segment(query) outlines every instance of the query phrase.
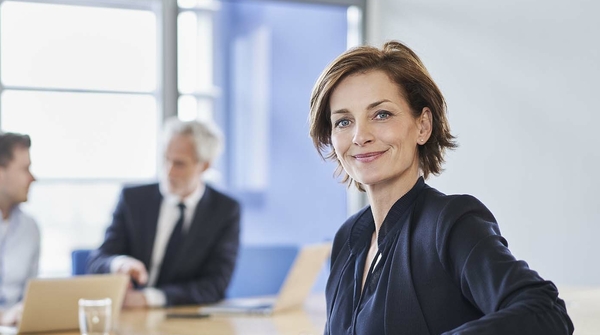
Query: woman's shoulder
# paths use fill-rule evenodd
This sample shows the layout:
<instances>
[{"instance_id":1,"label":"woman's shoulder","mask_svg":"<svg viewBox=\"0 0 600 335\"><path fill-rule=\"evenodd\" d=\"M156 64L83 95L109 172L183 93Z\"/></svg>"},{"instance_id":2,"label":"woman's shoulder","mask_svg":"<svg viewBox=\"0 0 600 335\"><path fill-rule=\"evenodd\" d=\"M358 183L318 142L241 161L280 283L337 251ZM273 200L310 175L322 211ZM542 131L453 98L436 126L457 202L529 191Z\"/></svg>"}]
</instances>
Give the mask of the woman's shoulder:
<instances>
[{"instance_id":1,"label":"woman's shoulder","mask_svg":"<svg viewBox=\"0 0 600 335\"><path fill-rule=\"evenodd\" d=\"M419 200L414 212L417 227L431 231L434 235L435 239L439 241L443 236L447 236L454 226L461 222L472 221L483 223L493 226L493 230L499 232L496 220L492 213L480 200L473 196L468 194L454 194L448 195L438 191L433 188L428 188L424 193Z\"/></svg>"},{"instance_id":2,"label":"woman's shoulder","mask_svg":"<svg viewBox=\"0 0 600 335\"><path fill-rule=\"evenodd\" d=\"M478 199L474 196L469 194L445 194L432 187L425 189L417 206L417 210L426 213L438 216L461 216L473 212L489 215L491 215L491 213L485 205Z\"/></svg>"},{"instance_id":3,"label":"woman's shoulder","mask_svg":"<svg viewBox=\"0 0 600 335\"><path fill-rule=\"evenodd\" d=\"M366 206L360 210L346 219L342 225L341 225L336 234L336 239L341 239L339 238L347 239L355 224L364 216L370 213L370 206Z\"/></svg>"},{"instance_id":4,"label":"woman's shoulder","mask_svg":"<svg viewBox=\"0 0 600 335\"><path fill-rule=\"evenodd\" d=\"M420 201L420 206L415 212L416 221L414 225L418 235L431 247L435 245L440 260L448 259L446 253L450 241L454 241L454 245L467 246L475 245L479 241L491 235L501 235L499 227L495 218L491 212L480 200L470 194L458 194L446 195L432 188Z\"/></svg>"}]
</instances>

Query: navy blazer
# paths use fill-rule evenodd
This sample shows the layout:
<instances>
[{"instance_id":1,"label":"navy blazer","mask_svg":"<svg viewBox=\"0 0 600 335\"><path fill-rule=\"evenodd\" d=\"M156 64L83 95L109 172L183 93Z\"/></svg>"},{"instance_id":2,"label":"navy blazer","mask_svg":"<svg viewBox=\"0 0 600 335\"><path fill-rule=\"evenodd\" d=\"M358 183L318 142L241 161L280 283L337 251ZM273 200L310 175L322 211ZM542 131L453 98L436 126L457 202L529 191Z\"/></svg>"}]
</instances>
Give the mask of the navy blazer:
<instances>
[{"instance_id":1,"label":"navy blazer","mask_svg":"<svg viewBox=\"0 0 600 335\"><path fill-rule=\"evenodd\" d=\"M164 277L165 284L156 287L165 293L168 305L197 304L210 303L223 299L234 269L239 246L240 222L240 207L238 202L207 185L204 193L197 206L190 226L184 237L184 241L178 252L177 262ZM116 207L111 225L107 228L103 244L91 254L87 264L89 273L110 273L110 263L117 255L127 255L139 260L149 269L150 267L162 197L158 184L124 188Z\"/></svg>"},{"instance_id":2,"label":"navy blazer","mask_svg":"<svg viewBox=\"0 0 600 335\"><path fill-rule=\"evenodd\" d=\"M490 335L560 335L573 333L573 325L567 314L564 302L558 298L558 291L552 283L544 280L523 261L516 260L510 252L493 216L485 206L471 195L447 196L428 186L421 177L413 188L393 205L383 223L378 236L378 262L371 267L363 288L361 288L364 267L375 223L369 206L348 219L336 234L331 257L331 273L326 287L327 319L325 334L332 335L364 334L449 335L485 334Z\"/></svg>"}]
</instances>

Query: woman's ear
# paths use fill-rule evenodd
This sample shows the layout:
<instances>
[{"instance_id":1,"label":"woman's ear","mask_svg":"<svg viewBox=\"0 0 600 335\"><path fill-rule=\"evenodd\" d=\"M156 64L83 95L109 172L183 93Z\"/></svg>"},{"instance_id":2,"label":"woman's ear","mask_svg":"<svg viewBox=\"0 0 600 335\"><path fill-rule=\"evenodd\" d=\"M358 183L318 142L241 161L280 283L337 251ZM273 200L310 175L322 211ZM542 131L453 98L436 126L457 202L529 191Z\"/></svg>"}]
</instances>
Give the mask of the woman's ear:
<instances>
[{"instance_id":1,"label":"woman's ear","mask_svg":"<svg viewBox=\"0 0 600 335\"><path fill-rule=\"evenodd\" d=\"M417 119L418 135L417 144L422 145L426 143L430 137L432 132L432 127L433 117L431 111L428 107L424 107L421 114Z\"/></svg>"}]
</instances>

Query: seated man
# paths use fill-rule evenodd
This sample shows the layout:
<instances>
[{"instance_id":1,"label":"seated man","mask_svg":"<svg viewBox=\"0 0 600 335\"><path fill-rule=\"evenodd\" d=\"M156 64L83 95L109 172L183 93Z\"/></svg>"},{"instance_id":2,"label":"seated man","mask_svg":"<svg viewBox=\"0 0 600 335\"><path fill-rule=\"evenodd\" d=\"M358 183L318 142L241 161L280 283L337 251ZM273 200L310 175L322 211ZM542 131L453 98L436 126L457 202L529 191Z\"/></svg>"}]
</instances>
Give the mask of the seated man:
<instances>
[{"instance_id":1,"label":"seated man","mask_svg":"<svg viewBox=\"0 0 600 335\"><path fill-rule=\"evenodd\" d=\"M107 229L103 244L90 255L87 266L90 273L124 273L131 276L135 286L127 291L123 307L152 307L210 303L222 299L232 275L239 246L240 218L240 207L238 202L204 183L202 176L221 151L222 137L218 129L212 125L195 121L183 122L175 118L169 121L165 127L164 176L158 184L124 188L115 210L112 223Z\"/></svg>"},{"instance_id":2,"label":"seated man","mask_svg":"<svg viewBox=\"0 0 600 335\"><path fill-rule=\"evenodd\" d=\"M0 324L14 324L19 316L20 304L28 278L29 279L37 276L40 251L40 233L36 222L19 208L20 203L27 201L30 184L35 180L30 171L30 158L29 149L31 145L30 136L21 134L0 132L0 210L1 214L0 231Z\"/></svg>"}]
</instances>

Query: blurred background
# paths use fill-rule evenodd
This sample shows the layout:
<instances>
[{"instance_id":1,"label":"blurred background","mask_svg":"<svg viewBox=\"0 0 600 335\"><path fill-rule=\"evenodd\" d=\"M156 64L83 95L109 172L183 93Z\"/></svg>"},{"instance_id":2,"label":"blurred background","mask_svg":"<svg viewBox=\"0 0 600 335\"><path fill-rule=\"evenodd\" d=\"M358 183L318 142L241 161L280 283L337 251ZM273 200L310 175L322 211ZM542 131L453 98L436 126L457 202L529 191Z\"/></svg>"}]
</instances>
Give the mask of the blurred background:
<instances>
[{"instance_id":1,"label":"blurred background","mask_svg":"<svg viewBox=\"0 0 600 335\"><path fill-rule=\"evenodd\" d=\"M0 6L0 122L3 130L27 133L32 137L32 171L38 179L32 186L28 203L23 205L37 220L42 230L41 276L67 276L71 270L71 251L80 248L95 248L101 243L122 185L153 182L160 173L162 158L160 135L164 119L177 114L182 119L214 119L226 134L226 151L208 176L212 183L240 200L243 206L242 239L245 244L303 244L331 239L347 213L346 189L332 179L334 165L323 162L314 149L308 135L308 100L313 83L327 63L350 46L359 45L362 37L362 8L346 4L263 1L110 0L60 1L1 1Z\"/></svg>"},{"instance_id":2,"label":"blurred background","mask_svg":"<svg viewBox=\"0 0 600 335\"><path fill-rule=\"evenodd\" d=\"M366 43L379 46L388 39L397 39L409 45L422 59L446 97L451 127L461 147L447 155L446 172L427 181L444 193L473 193L493 211L514 255L525 260L543 276L565 285L600 285L600 274L594 240L600 233L600 189L599 114L596 93L600 74L599 3L581 0L472 1L396 0L316 1L207 0L0 0L0 126L4 130L31 134L32 171L39 180L32 185L29 201L22 206L36 218L42 230L41 275L49 276L69 275L72 249L97 247L101 242L122 186L155 181L161 169L160 133L164 119L177 114L182 119L214 119L226 134L226 151L209 175L210 182L243 202L242 241L246 244L302 244L332 239L343 219L365 204L365 198L333 179L335 164L321 160L308 137L308 107L311 88L324 67L347 48Z\"/></svg>"}]
</instances>

